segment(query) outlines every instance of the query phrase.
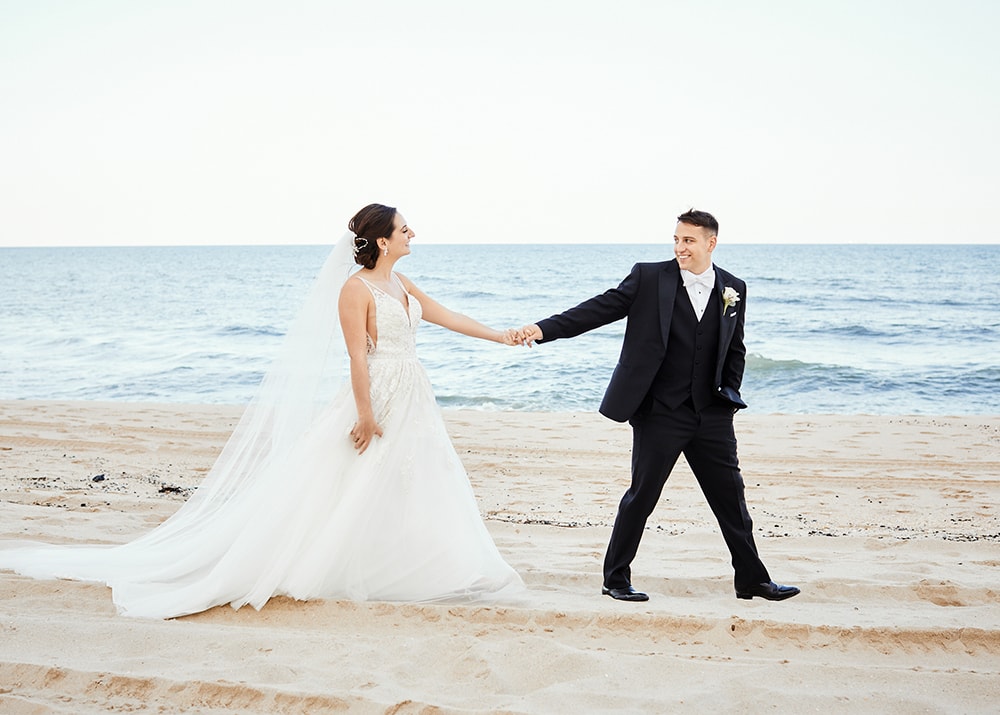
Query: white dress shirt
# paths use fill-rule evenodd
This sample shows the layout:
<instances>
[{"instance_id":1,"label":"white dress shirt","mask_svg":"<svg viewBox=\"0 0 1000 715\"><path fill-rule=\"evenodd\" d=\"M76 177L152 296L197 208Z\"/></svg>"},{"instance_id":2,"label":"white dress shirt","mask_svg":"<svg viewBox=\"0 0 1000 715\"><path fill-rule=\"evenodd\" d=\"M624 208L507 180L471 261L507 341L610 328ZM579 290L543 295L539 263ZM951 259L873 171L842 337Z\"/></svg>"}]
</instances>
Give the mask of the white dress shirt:
<instances>
[{"instance_id":1,"label":"white dress shirt","mask_svg":"<svg viewBox=\"0 0 1000 715\"><path fill-rule=\"evenodd\" d=\"M710 296L715 284L715 274L714 267L710 265L708 269L702 273L697 275L685 269L680 269L681 276L697 318L699 322L703 316Z\"/></svg>"}]
</instances>

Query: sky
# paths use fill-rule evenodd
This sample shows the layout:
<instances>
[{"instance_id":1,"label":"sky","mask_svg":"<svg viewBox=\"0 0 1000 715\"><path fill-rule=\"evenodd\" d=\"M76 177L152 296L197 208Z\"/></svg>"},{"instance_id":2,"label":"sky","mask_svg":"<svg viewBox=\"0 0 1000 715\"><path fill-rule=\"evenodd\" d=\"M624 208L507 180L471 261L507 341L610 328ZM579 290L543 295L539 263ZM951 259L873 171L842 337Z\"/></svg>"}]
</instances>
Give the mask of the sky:
<instances>
[{"instance_id":1,"label":"sky","mask_svg":"<svg viewBox=\"0 0 1000 715\"><path fill-rule=\"evenodd\" d=\"M719 243L1000 243L1000 4L992 0L760 0L602 0L394 0L280 0L0 0L0 246L291 244L331 243L342 235L352 214L371 201L397 206L420 240L432 243L655 243L672 239L676 215L691 207L713 212L720 222Z\"/></svg>"}]
</instances>

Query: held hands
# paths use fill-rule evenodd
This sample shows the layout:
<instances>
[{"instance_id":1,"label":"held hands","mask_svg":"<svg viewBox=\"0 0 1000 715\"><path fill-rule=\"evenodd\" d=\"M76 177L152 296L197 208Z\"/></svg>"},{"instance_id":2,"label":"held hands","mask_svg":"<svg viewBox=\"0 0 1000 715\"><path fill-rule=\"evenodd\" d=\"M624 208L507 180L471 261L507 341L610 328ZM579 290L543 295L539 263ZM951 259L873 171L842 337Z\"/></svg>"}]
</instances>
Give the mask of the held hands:
<instances>
[{"instance_id":1,"label":"held hands","mask_svg":"<svg viewBox=\"0 0 1000 715\"><path fill-rule=\"evenodd\" d=\"M506 329L501 334L501 341L504 345L511 346L523 344L523 341L518 330L511 329Z\"/></svg>"},{"instance_id":2,"label":"held hands","mask_svg":"<svg viewBox=\"0 0 1000 715\"><path fill-rule=\"evenodd\" d=\"M537 324L531 324L523 327L517 332L521 339L520 344L532 347L533 343L544 338L541 330Z\"/></svg>"},{"instance_id":3,"label":"held hands","mask_svg":"<svg viewBox=\"0 0 1000 715\"><path fill-rule=\"evenodd\" d=\"M542 339L543 335L537 325L532 324L519 329L510 328L502 332L501 342L506 345L523 345L532 346L532 342Z\"/></svg>"},{"instance_id":4,"label":"held hands","mask_svg":"<svg viewBox=\"0 0 1000 715\"><path fill-rule=\"evenodd\" d=\"M354 448L358 450L359 455L365 452L375 436L381 437L383 434L382 428L375 421L373 417L367 418L360 418L351 429L349 434Z\"/></svg>"},{"instance_id":5,"label":"held hands","mask_svg":"<svg viewBox=\"0 0 1000 715\"><path fill-rule=\"evenodd\" d=\"M542 331L537 324L530 324L521 328L520 333L524 343L529 347L531 347L533 343L544 338Z\"/></svg>"}]
</instances>

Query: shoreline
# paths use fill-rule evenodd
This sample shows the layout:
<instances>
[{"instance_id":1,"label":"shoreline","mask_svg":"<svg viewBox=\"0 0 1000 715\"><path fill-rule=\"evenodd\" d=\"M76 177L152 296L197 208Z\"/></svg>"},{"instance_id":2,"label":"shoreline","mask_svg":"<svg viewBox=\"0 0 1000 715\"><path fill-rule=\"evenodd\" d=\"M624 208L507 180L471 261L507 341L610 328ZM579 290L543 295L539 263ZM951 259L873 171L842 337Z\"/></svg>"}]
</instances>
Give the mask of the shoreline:
<instances>
[{"instance_id":1,"label":"shoreline","mask_svg":"<svg viewBox=\"0 0 1000 715\"><path fill-rule=\"evenodd\" d=\"M618 501L628 482L631 429L593 413L534 413L444 409L448 431L467 470L488 528L501 551L529 585L527 601L513 605L433 605L273 599L260 611L223 607L169 622L119 618L104 586L63 581L35 581L0 571L0 711L64 713L126 708L141 712L269 712L288 708L369 712L637 712L813 708L852 713L967 712L991 709L1000 666L1000 416L738 415L740 456L759 549L775 580L800 586L803 594L783 603L735 600L728 555L692 474L679 463L649 523L633 572L635 584L652 596L646 604L623 604L600 596L600 564ZM242 411L243 406L0 400L0 539L121 543L168 517L206 473Z\"/></svg>"}]
</instances>

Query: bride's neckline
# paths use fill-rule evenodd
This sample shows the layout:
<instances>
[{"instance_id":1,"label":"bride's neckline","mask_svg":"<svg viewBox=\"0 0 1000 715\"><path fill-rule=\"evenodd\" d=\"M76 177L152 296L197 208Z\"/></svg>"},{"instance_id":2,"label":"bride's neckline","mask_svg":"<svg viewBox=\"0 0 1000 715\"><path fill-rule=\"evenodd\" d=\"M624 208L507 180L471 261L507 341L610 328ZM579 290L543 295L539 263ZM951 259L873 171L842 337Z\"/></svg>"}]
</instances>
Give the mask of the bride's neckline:
<instances>
[{"instance_id":1,"label":"bride's neckline","mask_svg":"<svg viewBox=\"0 0 1000 715\"><path fill-rule=\"evenodd\" d=\"M406 288L395 272L390 274L390 280L377 282L371 279L358 274L357 277L367 285L399 303L409 317L410 301L410 296ZM398 286L402 293L402 297L398 297L378 284L382 283L387 286L392 285Z\"/></svg>"}]
</instances>

